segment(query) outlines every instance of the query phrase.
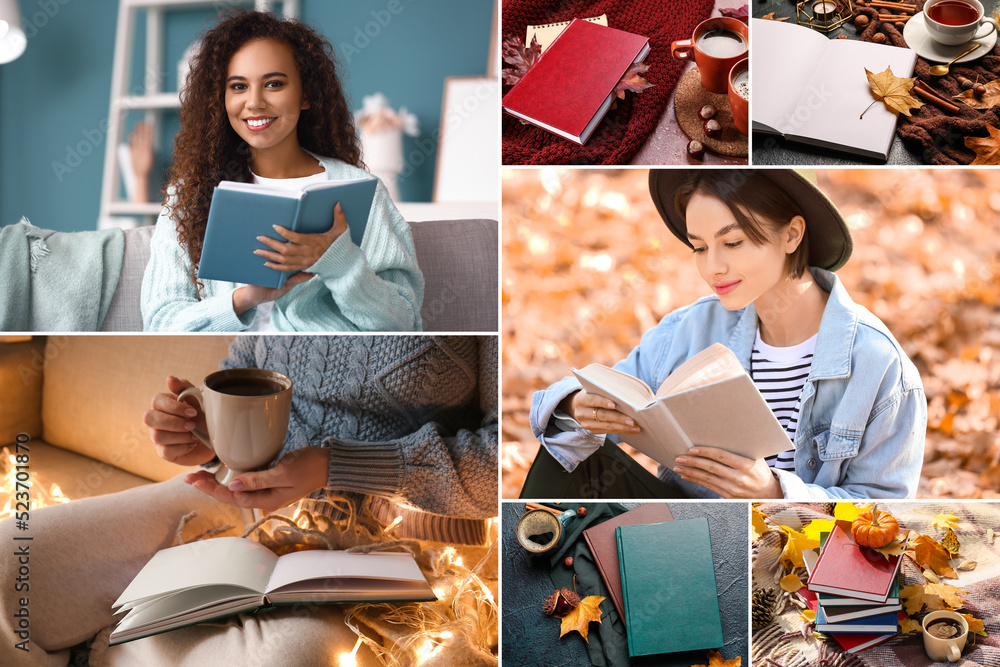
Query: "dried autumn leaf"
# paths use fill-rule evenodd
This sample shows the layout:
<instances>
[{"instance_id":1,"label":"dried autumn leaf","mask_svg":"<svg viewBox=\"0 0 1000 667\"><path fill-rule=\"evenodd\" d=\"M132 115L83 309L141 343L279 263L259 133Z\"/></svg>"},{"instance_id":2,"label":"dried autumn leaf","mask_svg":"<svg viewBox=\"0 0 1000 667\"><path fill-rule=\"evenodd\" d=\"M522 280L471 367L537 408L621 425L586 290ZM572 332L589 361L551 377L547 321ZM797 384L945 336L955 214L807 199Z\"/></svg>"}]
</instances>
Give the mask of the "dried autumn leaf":
<instances>
[{"instance_id":1,"label":"dried autumn leaf","mask_svg":"<svg viewBox=\"0 0 1000 667\"><path fill-rule=\"evenodd\" d=\"M989 133L989 137L965 137L964 142L965 146L975 152L977 157L969 164L974 165L995 165L1000 164L1000 130L987 123L986 128Z\"/></svg>"},{"instance_id":2,"label":"dried autumn leaf","mask_svg":"<svg viewBox=\"0 0 1000 667\"><path fill-rule=\"evenodd\" d=\"M980 95L976 95L973 88L953 97L952 98L960 101L973 108L980 110L990 109L1000 103L1000 78L983 84L986 90Z\"/></svg>"},{"instance_id":3,"label":"dried autumn leaf","mask_svg":"<svg viewBox=\"0 0 1000 667\"><path fill-rule=\"evenodd\" d=\"M760 510L753 506L752 511L752 526L754 533L753 539L756 541L763 535L771 530L765 521L766 517Z\"/></svg>"},{"instance_id":4,"label":"dried autumn leaf","mask_svg":"<svg viewBox=\"0 0 1000 667\"><path fill-rule=\"evenodd\" d=\"M908 634L914 632L919 632L922 630L922 626L921 622L910 618L906 618L900 621L900 630L902 634Z\"/></svg>"},{"instance_id":5,"label":"dried autumn leaf","mask_svg":"<svg viewBox=\"0 0 1000 667\"><path fill-rule=\"evenodd\" d=\"M819 541L811 539L802 533L786 526L779 526L788 534L788 540L779 560L782 562L788 562L792 568L799 567L804 567L804 562L802 556L802 551L815 548L819 546Z\"/></svg>"},{"instance_id":6,"label":"dried autumn leaf","mask_svg":"<svg viewBox=\"0 0 1000 667\"><path fill-rule=\"evenodd\" d=\"M941 583L939 578L932 570L928 569L924 569L921 573L929 583Z\"/></svg>"},{"instance_id":7,"label":"dried autumn leaf","mask_svg":"<svg viewBox=\"0 0 1000 667\"><path fill-rule=\"evenodd\" d=\"M517 36L504 36L502 47L502 57L505 63L511 65L513 69L502 69L502 77L505 84L512 85L517 83L538 59L541 53L541 48L533 34L531 42L527 47Z\"/></svg>"},{"instance_id":8,"label":"dried autumn leaf","mask_svg":"<svg viewBox=\"0 0 1000 667\"><path fill-rule=\"evenodd\" d=\"M918 584L902 587L899 594L904 601L904 611L910 617L921 610L935 611L947 608L954 609L964 605L964 596L960 594L968 592L954 586L943 584L928 583L930 584Z\"/></svg>"},{"instance_id":9,"label":"dried autumn leaf","mask_svg":"<svg viewBox=\"0 0 1000 667\"><path fill-rule=\"evenodd\" d=\"M713 649L708 651L708 665L692 665L692 667L741 667L741 657L739 656L731 660L723 660L721 654L717 651Z\"/></svg>"},{"instance_id":10,"label":"dried autumn leaf","mask_svg":"<svg viewBox=\"0 0 1000 667\"><path fill-rule=\"evenodd\" d=\"M802 532L808 538L817 542L819 542L821 532L832 532L835 524L834 520L824 519L815 519L805 526Z\"/></svg>"},{"instance_id":11,"label":"dried autumn leaf","mask_svg":"<svg viewBox=\"0 0 1000 667\"><path fill-rule=\"evenodd\" d=\"M816 619L816 612L810 609L806 609L799 614L801 618L808 623L814 623Z\"/></svg>"},{"instance_id":12,"label":"dried autumn leaf","mask_svg":"<svg viewBox=\"0 0 1000 667\"><path fill-rule=\"evenodd\" d=\"M962 571L971 571L975 569L978 565L978 561L969 560L964 560L955 570Z\"/></svg>"},{"instance_id":13,"label":"dried autumn leaf","mask_svg":"<svg viewBox=\"0 0 1000 667\"><path fill-rule=\"evenodd\" d=\"M727 17L734 18L748 24L749 14L749 8L748 4L744 4L737 8L721 8L720 12L722 16Z\"/></svg>"},{"instance_id":14,"label":"dried autumn leaf","mask_svg":"<svg viewBox=\"0 0 1000 667\"><path fill-rule=\"evenodd\" d=\"M779 582L782 589L788 592L795 592L802 588L803 584L800 577L795 574L789 574L782 578Z\"/></svg>"},{"instance_id":15,"label":"dried autumn leaf","mask_svg":"<svg viewBox=\"0 0 1000 667\"><path fill-rule=\"evenodd\" d=\"M933 518L932 525L944 529L955 528L960 520L954 513L947 513L949 514L940 513Z\"/></svg>"},{"instance_id":16,"label":"dried autumn leaf","mask_svg":"<svg viewBox=\"0 0 1000 667\"><path fill-rule=\"evenodd\" d=\"M909 545L905 538L898 535L891 543L883 547L873 549L888 560L893 557L903 555Z\"/></svg>"},{"instance_id":17,"label":"dried autumn leaf","mask_svg":"<svg viewBox=\"0 0 1000 667\"><path fill-rule=\"evenodd\" d=\"M995 534L994 529L990 528L988 529L987 530L987 538L989 543L992 544L994 543L994 538Z\"/></svg>"},{"instance_id":18,"label":"dried autumn leaf","mask_svg":"<svg viewBox=\"0 0 1000 667\"><path fill-rule=\"evenodd\" d=\"M601 612L598 605L606 598L599 596L586 596L575 608L562 618L560 636L561 637L570 632L577 631L582 635L585 641L589 642L588 636L589 624L593 622L601 622Z\"/></svg>"},{"instance_id":19,"label":"dried autumn leaf","mask_svg":"<svg viewBox=\"0 0 1000 667\"><path fill-rule=\"evenodd\" d=\"M958 578L957 574L951 567L949 563L951 555L946 548L929 536L922 534L910 542L913 546L911 557L921 569L927 567L940 576L948 578Z\"/></svg>"},{"instance_id":20,"label":"dried autumn leaf","mask_svg":"<svg viewBox=\"0 0 1000 667\"><path fill-rule=\"evenodd\" d=\"M856 507L853 503L847 502L836 502L834 513L834 518L836 522L844 521L851 524L855 518L860 515L863 509Z\"/></svg>"},{"instance_id":21,"label":"dried autumn leaf","mask_svg":"<svg viewBox=\"0 0 1000 667\"><path fill-rule=\"evenodd\" d=\"M640 93L644 90L655 86L639 75L648 71L649 66L640 61L631 65L616 86L614 92L618 99L624 99L626 90L636 93Z\"/></svg>"},{"instance_id":22,"label":"dried autumn leaf","mask_svg":"<svg viewBox=\"0 0 1000 667\"><path fill-rule=\"evenodd\" d=\"M785 17L775 18L774 15L773 11L761 17L762 19L767 20L771 20L780 22L782 21L786 21L790 19L790 17Z\"/></svg>"},{"instance_id":23,"label":"dried autumn leaf","mask_svg":"<svg viewBox=\"0 0 1000 667\"><path fill-rule=\"evenodd\" d=\"M942 546L952 554L958 554L960 549L960 544L954 532L950 527L941 541Z\"/></svg>"},{"instance_id":24,"label":"dried autumn leaf","mask_svg":"<svg viewBox=\"0 0 1000 667\"><path fill-rule=\"evenodd\" d=\"M983 636L987 636L987 635L983 621L974 617L970 614L960 614L968 623L970 633L977 634Z\"/></svg>"},{"instance_id":25,"label":"dried autumn leaf","mask_svg":"<svg viewBox=\"0 0 1000 667\"><path fill-rule=\"evenodd\" d=\"M923 102L915 99L909 94L917 78L902 78L892 75L891 67L887 67L882 73L875 74L865 69L869 84L876 101L883 101L888 109L897 114L901 113L910 117L909 111L923 106ZM861 119L871 105L860 115Z\"/></svg>"}]
</instances>

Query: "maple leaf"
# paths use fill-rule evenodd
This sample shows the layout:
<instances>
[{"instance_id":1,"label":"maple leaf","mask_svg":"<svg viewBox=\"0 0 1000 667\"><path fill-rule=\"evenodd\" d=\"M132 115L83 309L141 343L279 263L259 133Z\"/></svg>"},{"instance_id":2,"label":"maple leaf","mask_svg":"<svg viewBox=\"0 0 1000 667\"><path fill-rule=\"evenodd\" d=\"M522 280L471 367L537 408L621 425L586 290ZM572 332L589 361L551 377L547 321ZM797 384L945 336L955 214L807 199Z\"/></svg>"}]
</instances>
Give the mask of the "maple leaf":
<instances>
[{"instance_id":1,"label":"maple leaf","mask_svg":"<svg viewBox=\"0 0 1000 667\"><path fill-rule=\"evenodd\" d=\"M883 547L872 549L879 553L888 560L892 557L897 556L902 556L909 546L909 544L904 537L897 536L891 543Z\"/></svg>"},{"instance_id":2,"label":"maple leaf","mask_svg":"<svg viewBox=\"0 0 1000 667\"><path fill-rule=\"evenodd\" d=\"M754 533L753 539L756 541L763 535L771 530L765 521L766 517L760 510L753 506L752 511L752 525Z\"/></svg>"},{"instance_id":3,"label":"maple leaf","mask_svg":"<svg viewBox=\"0 0 1000 667\"><path fill-rule=\"evenodd\" d=\"M946 533L941 542L942 546L948 550L952 554L959 554L960 544L954 532L951 528L948 528Z\"/></svg>"},{"instance_id":4,"label":"maple leaf","mask_svg":"<svg viewBox=\"0 0 1000 667\"><path fill-rule=\"evenodd\" d=\"M974 89L968 90L952 98L960 101L973 108L983 110L991 108L1000 102L1000 78L983 84L986 90L982 95L976 95Z\"/></svg>"},{"instance_id":5,"label":"maple leaf","mask_svg":"<svg viewBox=\"0 0 1000 667\"><path fill-rule=\"evenodd\" d=\"M844 521L849 524L852 523L855 518L860 515L863 510L857 507L852 503L848 502L837 502L835 506L834 517L837 522Z\"/></svg>"},{"instance_id":6,"label":"maple leaf","mask_svg":"<svg viewBox=\"0 0 1000 667\"><path fill-rule=\"evenodd\" d=\"M788 540L779 559L782 562L788 562L792 568L797 567L804 567L804 562L802 556L802 551L806 549L811 549L819 546L819 541L811 539L802 533L786 526L780 526L788 535Z\"/></svg>"},{"instance_id":7,"label":"maple leaf","mask_svg":"<svg viewBox=\"0 0 1000 667\"><path fill-rule=\"evenodd\" d=\"M958 578L957 572L948 564L951 556L947 549L931 537L921 534L911 542L913 549L910 554L915 563L922 569L927 567L940 576L948 578Z\"/></svg>"},{"instance_id":8,"label":"maple leaf","mask_svg":"<svg viewBox=\"0 0 1000 667\"><path fill-rule=\"evenodd\" d=\"M865 69L869 84L876 101L883 101L888 109L896 114L901 113L910 117L909 110L921 107L923 103L912 97L908 92L913 88L916 78L899 78L892 74L891 67L887 67L884 71L876 75ZM862 119L864 113L873 105L869 105L861 115Z\"/></svg>"},{"instance_id":9,"label":"maple leaf","mask_svg":"<svg viewBox=\"0 0 1000 667\"><path fill-rule=\"evenodd\" d=\"M946 514L943 513L936 515L932 521L932 525L944 529L955 528L960 520L960 518L953 513Z\"/></svg>"},{"instance_id":10,"label":"maple leaf","mask_svg":"<svg viewBox=\"0 0 1000 667\"><path fill-rule=\"evenodd\" d=\"M969 632L983 636L987 636L987 635L983 621L974 617L970 614L959 614L964 618L965 618L969 626Z\"/></svg>"},{"instance_id":11,"label":"maple leaf","mask_svg":"<svg viewBox=\"0 0 1000 667\"><path fill-rule=\"evenodd\" d=\"M782 578L779 582L782 589L789 592L795 592L802 588L803 584L800 577L795 574L789 574Z\"/></svg>"},{"instance_id":12,"label":"maple leaf","mask_svg":"<svg viewBox=\"0 0 1000 667\"><path fill-rule=\"evenodd\" d=\"M965 146L975 152L977 156L970 164L973 165L995 165L1000 164L1000 130L987 123L986 128L989 133L989 137L966 137L964 140Z\"/></svg>"},{"instance_id":13,"label":"maple leaf","mask_svg":"<svg viewBox=\"0 0 1000 667\"><path fill-rule=\"evenodd\" d=\"M900 623L900 629L902 634L908 634L914 632L919 632L922 630L922 626L921 622L908 618L904 618Z\"/></svg>"},{"instance_id":14,"label":"maple leaf","mask_svg":"<svg viewBox=\"0 0 1000 667\"><path fill-rule=\"evenodd\" d=\"M904 611L909 617L925 608L927 612L948 608L952 609L961 607L965 603L963 594L968 592L954 586L943 584L931 583L927 584L918 584L902 587L899 594L904 600Z\"/></svg>"},{"instance_id":15,"label":"maple leaf","mask_svg":"<svg viewBox=\"0 0 1000 667\"><path fill-rule=\"evenodd\" d=\"M737 8L721 8L720 12L722 16L727 17L734 18L748 24L749 12L749 7L747 3Z\"/></svg>"},{"instance_id":16,"label":"maple leaf","mask_svg":"<svg viewBox=\"0 0 1000 667\"><path fill-rule=\"evenodd\" d=\"M802 529L803 534L810 539L814 540L818 543L820 539L820 533L825 532L832 532L835 524L834 520L824 519L815 519Z\"/></svg>"},{"instance_id":17,"label":"maple leaf","mask_svg":"<svg viewBox=\"0 0 1000 667\"><path fill-rule=\"evenodd\" d=\"M561 637L570 632L578 631L589 644L588 633L590 622L601 622L601 612L598 607L605 598L601 596L587 596L574 608L562 618L560 636Z\"/></svg>"},{"instance_id":18,"label":"maple leaf","mask_svg":"<svg viewBox=\"0 0 1000 667\"><path fill-rule=\"evenodd\" d=\"M761 17L762 19L767 20L771 20L780 22L781 21L787 21L791 17L785 17L775 18L773 11Z\"/></svg>"},{"instance_id":19,"label":"maple leaf","mask_svg":"<svg viewBox=\"0 0 1000 667\"><path fill-rule=\"evenodd\" d=\"M721 655L718 651L713 649L708 651L708 665L692 665L692 667L741 667L741 657L739 656L731 660L723 660Z\"/></svg>"},{"instance_id":20,"label":"maple leaf","mask_svg":"<svg viewBox=\"0 0 1000 667\"><path fill-rule=\"evenodd\" d=\"M616 86L614 92L619 99L625 99L625 91L630 91L635 93L639 93L648 88L656 86L639 75L648 71L649 66L640 61L631 65Z\"/></svg>"},{"instance_id":21,"label":"maple leaf","mask_svg":"<svg viewBox=\"0 0 1000 667\"><path fill-rule=\"evenodd\" d=\"M505 36L502 45L502 57L505 63L512 66L514 70L508 69L501 70L504 83L512 85L517 83L538 59L541 53L541 48L533 34L530 45L526 47L518 37L512 36Z\"/></svg>"}]
</instances>

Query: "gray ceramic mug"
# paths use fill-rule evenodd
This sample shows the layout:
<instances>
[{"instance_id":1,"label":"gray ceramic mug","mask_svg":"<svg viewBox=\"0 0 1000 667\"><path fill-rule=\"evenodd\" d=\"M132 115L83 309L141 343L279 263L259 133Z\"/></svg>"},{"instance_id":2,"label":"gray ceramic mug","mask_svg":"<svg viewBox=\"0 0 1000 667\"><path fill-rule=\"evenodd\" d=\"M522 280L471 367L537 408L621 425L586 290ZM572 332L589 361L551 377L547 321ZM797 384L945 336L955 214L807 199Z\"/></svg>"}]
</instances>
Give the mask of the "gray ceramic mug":
<instances>
[{"instance_id":1,"label":"gray ceramic mug","mask_svg":"<svg viewBox=\"0 0 1000 667\"><path fill-rule=\"evenodd\" d=\"M177 399L182 401L190 395L195 398L206 418L207 432L197 428L192 433L214 452L223 464L216 474L216 481L225 486L237 475L260 468L270 463L282 449L288 426L292 394L292 380L285 375L265 369L238 368L217 371L207 376L200 388L192 387L184 390Z\"/></svg>"}]
</instances>

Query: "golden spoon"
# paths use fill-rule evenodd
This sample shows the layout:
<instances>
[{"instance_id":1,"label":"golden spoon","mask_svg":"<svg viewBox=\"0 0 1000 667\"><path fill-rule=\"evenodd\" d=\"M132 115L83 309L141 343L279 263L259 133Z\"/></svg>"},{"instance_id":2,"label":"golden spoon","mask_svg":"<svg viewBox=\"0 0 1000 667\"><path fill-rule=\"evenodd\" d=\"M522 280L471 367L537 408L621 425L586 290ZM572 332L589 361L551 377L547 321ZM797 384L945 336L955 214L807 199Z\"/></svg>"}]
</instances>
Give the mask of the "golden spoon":
<instances>
[{"instance_id":1,"label":"golden spoon","mask_svg":"<svg viewBox=\"0 0 1000 667\"><path fill-rule=\"evenodd\" d=\"M947 63L943 65L936 65L931 67L929 71L931 75L938 76L943 76L948 74L950 65L961 58L978 49L981 45L980 43L976 43L964 52Z\"/></svg>"}]
</instances>

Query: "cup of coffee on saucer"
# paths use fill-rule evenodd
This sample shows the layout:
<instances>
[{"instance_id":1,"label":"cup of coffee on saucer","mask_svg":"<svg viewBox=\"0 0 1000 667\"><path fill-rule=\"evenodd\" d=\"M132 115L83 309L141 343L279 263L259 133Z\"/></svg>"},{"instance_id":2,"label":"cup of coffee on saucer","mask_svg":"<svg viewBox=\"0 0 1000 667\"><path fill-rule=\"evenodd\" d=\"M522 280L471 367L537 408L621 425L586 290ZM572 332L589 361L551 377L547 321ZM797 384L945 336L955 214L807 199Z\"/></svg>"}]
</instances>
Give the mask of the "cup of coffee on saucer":
<instances>
[{"instance_id":1,"label":"cup of coffee on saucer","mask_svg":"<svg viewBox=\"0 0 1000 667\"><path fill-rule=\"evenodd\" d=\"M265 369L247 368L234 368L215 372L207 376L200 388L192 387L185 390L177 397L181 402L188 396L193 397L205 415L207 430L194 429L194 435L216 453L222 464L215 476L220 485L226 486L239 474L255 470L269 464L282 449L288 426L292 394L292 380L285 375Z\"/></svg>"},{"instance_id":2,"label":"cup of coffee on saucer","mask_svg":"<svg viewBox=\"0 0 1000 667\"><path fill-rule=\"evenodd\" d=\"M928 0L924 6L924 21L927 32L933 41L950 46L963 45L975 39L984 39L997 29L997 21L990 16L986 16L984 8L979 0Z\"/></svg>"},{"instance_id":3,"label":"cup of coffee on saucer","mask_svg":"<svg viewBox=\"0 0 1000 667\"><path fill-rule=\"evenodd\" d=\"M750 86L749 77L749 58L745 56L733 65L728 77L728 98L736 129L744 135L748 135Z\"/></svg>"},{"instance_id":4,"label":"cup of coffee on saucer","mask_svg":"<svg viewBox=\"0 0 1000 667\"><path fill-rule=\"evenodd\" d=\"M965 618L956 612L948 610L943 610L930 613L922 620L922 631L925 649L928 656L936 662L955 662L959 660L966 643L968 635L968 624Z\"/></svg>"},{"instance_id":5,"label":"cup of coffee on saucer","mask_svg":"<svg viewBox=\"0 0 1000 667\"><path fill-rule=\"evenodd\" d=\"M746 55L749 35L747 26L739 20L727 17L716 17L705 20L694 29L691 39L672 42L671 51L674 58L681 61L693 60L699 68L703 87L713 93L726 94L728 90L728 75L734 64Z\"/></svg>"}]
</instances>

